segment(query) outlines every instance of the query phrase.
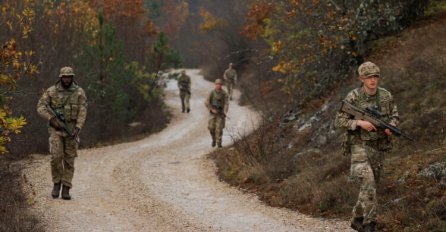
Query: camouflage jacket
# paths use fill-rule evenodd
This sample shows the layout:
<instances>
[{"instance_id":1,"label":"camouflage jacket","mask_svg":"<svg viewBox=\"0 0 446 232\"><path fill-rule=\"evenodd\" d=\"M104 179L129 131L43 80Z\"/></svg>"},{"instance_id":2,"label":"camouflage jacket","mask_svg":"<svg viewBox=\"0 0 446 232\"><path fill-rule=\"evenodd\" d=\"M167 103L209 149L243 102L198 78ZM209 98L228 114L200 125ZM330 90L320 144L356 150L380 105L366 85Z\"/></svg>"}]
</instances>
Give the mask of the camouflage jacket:
<instances>
[{"instance_id":1,"label":"camouflage jacket","mask_svg":"<svg viewBox=\"0 0 446 232\"><path fill-rule=\"evenodd\" d=\"M51 106L54 110L63 113L65 119L68 125L72 129L75 127L82 128L86 119L87 111L87 100L86 95L83 89L73 82L70 88L66 89L63 88L60 82L59 82L47 89L43 94L39 100L37 106L37 111L40 116L49 121L49 120L55 116L48 110L47 105Z\"/></svg>"},{"instance_id":2,"label":"camouflage jacket","mask_svg":"<svg viewBox=\"0 0 446 232\"><path fill-rule=\"evenodd\" d=\"M235 70L236 69L231 68L227 68L229 69L225 70L224 74L223 77L224 75L224 79L225 81L236 82L237 80L237 74Z\"/></svg>"},{"instance_id":3,"label":"camouflage jacket","mask_svg":"<svg viewBox=\"0 0 446 232\"><path fill-rule=\"evenodd\" d=\"M178 87L181 91L185 91L190 92L191 90L191 78L187 75L181 75L178 79Z\"/></svg>"},{"instance_id":4,"label":"camouflage jacket","mask_svg":"<svg viewBox=\"0 0 446 232\"><path fill-rule=\"evenodd\" d=\"M399 119L397 108L395 104L392 96L390 92L383 88L378 88L377 94L371 96L364 92L362 88L357 88L348 93L345 99L348 102L360 108L364 109L370 106L377 107L384 115L382 119L391 124L397 126ZM339 111L336 116L335 123L336 128L342 128L347 130L348 134L352 138L349 138L351 144L360 143L364 141L375 141L383 138L387 138L387 136L382 129L375 131L370 132L363 129L357 126L357 121L350 115L346 113Z\"/></svg>"},{"instance_id":5,"label":"camouflage jacket","mask_svg":"<svg viewBox=\"0 0 446 232\"><path fill-rule=\"evenodd\" d=\"M206 99L205 104L209 111L213 108L221 110L223 110L223 111L226 115L228 111L229 102L228 98L228 94L222 89L219 91L213 90L211 91Z\"/></svg>"}]
</instances>

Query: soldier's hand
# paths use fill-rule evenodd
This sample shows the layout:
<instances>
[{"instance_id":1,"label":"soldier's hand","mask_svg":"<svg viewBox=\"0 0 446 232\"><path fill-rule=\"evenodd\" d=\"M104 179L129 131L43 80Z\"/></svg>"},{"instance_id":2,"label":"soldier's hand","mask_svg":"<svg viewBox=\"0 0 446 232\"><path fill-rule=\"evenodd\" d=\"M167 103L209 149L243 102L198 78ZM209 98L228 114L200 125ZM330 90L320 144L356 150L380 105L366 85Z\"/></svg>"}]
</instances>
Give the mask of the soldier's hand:
<instances>
[{"instance_id":1,"label":"soldier's hand","mask_svg":"<svg viewBox=\"0 0 446 232\"><path fill-rule=\"evenodd\" d=\"M63 128L63 126L61 125L56 117L52 117L54 118L51 118L49 122L50 126L57 130L62 130Z\"/></svg>"},{"instance_id":2,"label":"soldier's hand","mask_svg":"<svg viewBox=\"0 0 446 232\"><path fill-rule=\"evenodd\" d=\"M215 109L213 107L211 110L211 113L216 114L219 112Z\"/></svg>"},{"instance_id":3,"label":"soldier's hand","mask_svg":"<svg viewBox=\"0 0 446 232\"><path fill-rule=\"evenodd\" d=\"M391 129L385 129L384 131L386 135L391 136L392 134L393 133L389 130Z\"/></svg>"},{"instance_id":4,"label":"soldier's hand","mask_svg":"<svg viewBox=\"0 0 446 232\"><path fill-rule=\"evenodd\" d=\"M367 121L361 120L357 120L357 126L358 126L365 130L370 132L371 131L376 131L377 129L373 124Z\"/></svg>"}]
</instances>

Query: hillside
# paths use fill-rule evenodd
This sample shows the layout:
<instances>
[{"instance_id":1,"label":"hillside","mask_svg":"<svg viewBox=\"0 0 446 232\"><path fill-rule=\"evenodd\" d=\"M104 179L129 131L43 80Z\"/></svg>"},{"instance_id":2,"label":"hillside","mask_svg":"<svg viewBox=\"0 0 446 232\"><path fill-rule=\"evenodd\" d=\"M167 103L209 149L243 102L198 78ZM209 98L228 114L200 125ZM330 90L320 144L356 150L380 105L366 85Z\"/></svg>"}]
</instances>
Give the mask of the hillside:
<instances>
[{"instance_id":1,"label":"hillside","mask_svg":"<svg viewBox=\"0 0 446 232\"><path fill-rule=\"evenodd\" d=\"M367 59L380 65L382 78L381 86L392 91L401 116L401 127L417 141L413 143L397 137L393 152L387 155L381 184L378 191L380 207L379 222L379 229L385 231L446 231L446 142L445 137L446 123L445 74L446 40L445 15L439 17L422 20L400 34L378 40L372 43L373 51ZM234 149L227 149L212 154L216 161L221 178L245 191L253 192L259 195L261 199L272 206L285 207L317 216L348 218L357 196L357 186L352 186L347 178L349 172L350 160L341 154L340 132L335 130L333 124L334 116L340 101L349 90L358 86L359 82L353 74L349 79L336 84L335 88L328 94L310 102L305 108L296 110L285 115L279 120L265 120L264 125L249 137L236 142Z\"/></svg>"}]
</instances>

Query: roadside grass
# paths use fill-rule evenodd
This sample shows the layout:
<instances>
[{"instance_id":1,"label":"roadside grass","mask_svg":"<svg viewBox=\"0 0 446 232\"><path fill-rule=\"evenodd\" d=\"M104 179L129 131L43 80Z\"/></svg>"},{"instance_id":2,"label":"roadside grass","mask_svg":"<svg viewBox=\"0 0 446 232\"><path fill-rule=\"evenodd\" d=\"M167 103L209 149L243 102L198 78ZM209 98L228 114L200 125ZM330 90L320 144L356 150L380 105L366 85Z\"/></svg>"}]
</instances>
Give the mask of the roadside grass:
<instances>
[{"instance_id":1,"label":"roadside grass","mask_svg":"<svg viewBox=\"0 0 446 232\"><path fill-rule=\"evenodd\" d=\"M0 157L0 180L1 178L0 187L0 231L23 232L33 231L34 232L42 232L45 230L38 225L39 222L36 217L27 211L29 206L30 200L27 200L22 192L22 182L20 181L20 167L12 167L10 164L12 160L7 154Z\"/></svg>"},{"instance_id":2,"label":"roadside grass","mask_svg":"<svg viewBox=\"0 0 446 232\"><path fill-rule=\"evenodd\" d=\"M444 78L446 74L446 40L439 38L446 38L446 17L440 17L441 20L422 22L400 34L377 42L371 55L368 59L375 62L380 66L382 75L382 86L391 91L395 98L401 117L400 126L417 142L412 142L399 138L395 139L394 151L387 154L378 191L380 205L378 230L383 231L446 231L446 176L439 178L425 177L419 173L433 165L446 161L446 100L445 96L446 82ZM350 89L359 85L353 76L352 79L340 84L338 89L330 94L314 101L299 114L298 120L283 126L276 119L277 115L267 117L256 132L241 139L236 139L234 147L214 152L211 156L215 159L220 178L244 191L253 192L269 205L294 209L317 217L340 218L348 219L358 194L358 186L348 180L350 161L350 157L341 155L341 133L333 130L332 124L338 103ZM304 126L308 121L310 126Z\"/></svg>"}]
</instances>

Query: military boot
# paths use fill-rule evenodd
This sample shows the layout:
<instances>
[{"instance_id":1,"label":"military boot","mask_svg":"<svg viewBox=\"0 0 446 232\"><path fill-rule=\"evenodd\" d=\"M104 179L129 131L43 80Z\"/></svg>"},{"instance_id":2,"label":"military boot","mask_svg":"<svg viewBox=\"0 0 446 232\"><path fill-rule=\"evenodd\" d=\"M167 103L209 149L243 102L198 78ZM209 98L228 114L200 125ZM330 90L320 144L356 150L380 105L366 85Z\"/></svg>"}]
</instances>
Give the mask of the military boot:
<instances>
[{"instance_id":1,"label":"military boot","mask_svg":"<svg viewBox=\"0 0 446 232\"><path fill-rule=\"evenodd\" d=\"M351 222L351 228L352 228L357 231L361 231L363 229L362 226L364 218L362 217L355 217Z\"/></svg>"},{"instance_id":2,"label":"military boot","mask_svg":"<svg viewBox=\"0 0 446 232\"><path fill-rule=\"evenodd\" d=\"M362 228L361 232L375 232L376 230L376 222L374 221L371 222L363 225L363 230Z\"/></svg>"},{"instance_id":3,"label":"military boot","mask_svg":"<svg viewBox=\"0 0 446 232\"><path fill-rule=\"evenodd\" d=\"M220 141L218 144L218 148L222 148L222 143Z\"/></svg>"},{"instance_id":4,"label":"military boot","mask_svg":"<svg viewBox=\"0 0 446 232\"><path fill-rule=\"evenodd\" d=\"M58 198L60 193L61 187L61 182L57 182L59 183L54 183L53 189L51 194L53 198Z\"/></svg>"},{"instance_id":5,"label":"military boot","mask_svg":"<svg viewBox=\"0 0 446 232\"><path fill-rule=\"evenodd\" d=\"M71 197L69 193L70 187L63 185L62 188L62 199L67 200L71 200Z\"/></svg>"}]
</instances>

